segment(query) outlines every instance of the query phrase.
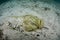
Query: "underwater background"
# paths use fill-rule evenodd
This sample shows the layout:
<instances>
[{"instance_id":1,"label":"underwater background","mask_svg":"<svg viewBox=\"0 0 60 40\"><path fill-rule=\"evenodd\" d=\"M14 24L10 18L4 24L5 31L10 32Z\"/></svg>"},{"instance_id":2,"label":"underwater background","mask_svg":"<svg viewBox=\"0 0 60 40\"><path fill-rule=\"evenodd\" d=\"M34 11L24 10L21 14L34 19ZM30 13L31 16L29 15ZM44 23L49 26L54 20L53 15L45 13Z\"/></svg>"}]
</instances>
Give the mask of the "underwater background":
<instances>
[{"instance_id":1,"label":"underwater background","mask_svg":"<svg viewBox=\"0 0 60 40\"><path fill-rule=\"evenodd\" d=\"M0 0L0 19L2 16L9 16L12 15L12 14L8 14L9 12L13 13L14 12L15 13L16 10L18 10L19 11L19 8L18 7L17 8L15 6L17 5L17 3L16 4L13 4L13 2L15 3L14 1L16 1L16 0ZM58 13L56 13L58 17L59 20L58 20L60 24L60 0L30 0L31 2L37 2L37 1L43 2L43 4L46 3L48 5L48 4L52 4L53 8L56 8L56 10ZM57 40L60 40L60 34L59 34L60 33L60 31L58 31L59 33L58 33L59 35L58 35L58 39ZM10 8L11 10L15 10L15 11L12 12L10 11ZM19 0L19 1L24 1L24 0ZM25 9L31 11L31 10L27 9ZM17 15L17 14L13 14L13 15ZM11 1L12 5L10 4ZM21 6L19 5L20 3L18 3L19 6ZM11 8L9 7L11 5ZM21 9L23 10L23 7ZM5 11L7 14L5 14ZM55 15L52 15L52 16L55 16ZM14 6L15 8L12 7ZM7 4L5 5L5 3ZM15 10L15 8L17 9ZM5 9L7 9L6 11ZM8 5L8 6L5 6ZM4 7L6 7L4 8ZM27 0L26 0L27 1ZM12 1L13 1L13 2ZM13 5L13 6L12 5ZM13 8L13 9L12 8ZM9 11L8 11L9 10ZM25 11L25 10L24 10ZM17 13L17 12L16 12ZM19 12L18 12L19 13ZM45 14L44 14L45 15ZM60 29L60 28L59 28Z\"/></svg>"}]
</instances>

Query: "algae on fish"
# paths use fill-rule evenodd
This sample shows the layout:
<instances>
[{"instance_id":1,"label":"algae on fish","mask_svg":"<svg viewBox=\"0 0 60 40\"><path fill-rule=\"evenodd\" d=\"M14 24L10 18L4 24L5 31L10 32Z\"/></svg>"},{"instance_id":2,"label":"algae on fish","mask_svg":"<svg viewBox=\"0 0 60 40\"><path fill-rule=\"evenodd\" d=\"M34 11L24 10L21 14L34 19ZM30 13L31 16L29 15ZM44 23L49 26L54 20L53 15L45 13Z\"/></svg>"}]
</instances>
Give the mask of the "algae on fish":
<instances>
[{"instance_id":1,"label":"algae on fish","mask_svg":"<svg viewBox=\"0 0 60 40\"><path fill-rule=\"evenodd\" d=\"M33 31L37 29L42 29L44 26L44 21L43 20L38 18L37 16L29 15L25 15L23 19L23 21L24 25L22 26L24 26L26 31Z\"/></svg>"}]
</instances>

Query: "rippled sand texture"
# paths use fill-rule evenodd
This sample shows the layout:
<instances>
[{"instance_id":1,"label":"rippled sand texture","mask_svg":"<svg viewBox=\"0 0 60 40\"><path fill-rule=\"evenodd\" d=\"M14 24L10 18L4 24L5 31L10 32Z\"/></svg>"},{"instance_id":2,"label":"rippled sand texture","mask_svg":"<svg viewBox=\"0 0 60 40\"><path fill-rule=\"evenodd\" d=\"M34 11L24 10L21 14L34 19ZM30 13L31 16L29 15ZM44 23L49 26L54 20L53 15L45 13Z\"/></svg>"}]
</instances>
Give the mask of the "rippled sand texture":
<instances>
[{"instance_id":1,"label":"rippled sand texture","mask_svg":"<svg viewBox=\"0 0 60 40\"><path fill-rule=\"evenodd\" d=\"M59 18L60 14L58 13L60 13L58 9L56 9L56 6L52 4L48 4L43 2L36 1L38 2L28 1L30 0L26 1L25 0L23 1L11 1L4 3L0 5L0 12L2 15L0 17L0 36L1 34L0 38L1 40L5 39L6 40L58 40L58 37L60 37L60 24L59 26L60 22L59 24L60 20ZM46 27L40 30L41 29L39 29L35 31L29 32L23 30L25 29L23 29L21 24L24 23L21 21L23 21L21 17L20 19L19 16L24 16L22 15L33 15L38 17L39 18L43 19L44 21L44 27ZM18 17L16 18L15 18L17 15ZM12 16L16 16L14 17Z\"/></svg>"}]
</instances>

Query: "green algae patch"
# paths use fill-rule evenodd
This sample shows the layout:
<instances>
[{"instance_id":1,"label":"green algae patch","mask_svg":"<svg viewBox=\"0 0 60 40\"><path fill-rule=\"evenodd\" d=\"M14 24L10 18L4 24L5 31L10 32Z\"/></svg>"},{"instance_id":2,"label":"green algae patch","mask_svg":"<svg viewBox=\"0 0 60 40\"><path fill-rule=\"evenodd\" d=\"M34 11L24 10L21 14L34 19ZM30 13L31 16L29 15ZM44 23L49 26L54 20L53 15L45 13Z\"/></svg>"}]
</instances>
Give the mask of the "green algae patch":
<instances>
[{"instance_id":1,"label":"green algae patch","mask_svg":"<svg viewBox=\"0 0 60 40\"><path fill-rule=\"evenodd\" d=\"M24 24L23 25L26 31L34 31L38 29L42 29L44 26L44 22L41 18L40 20L37 16L30 15L26 15L24 16L23 17L23 22Z\"/></svg>"}]
</instances>

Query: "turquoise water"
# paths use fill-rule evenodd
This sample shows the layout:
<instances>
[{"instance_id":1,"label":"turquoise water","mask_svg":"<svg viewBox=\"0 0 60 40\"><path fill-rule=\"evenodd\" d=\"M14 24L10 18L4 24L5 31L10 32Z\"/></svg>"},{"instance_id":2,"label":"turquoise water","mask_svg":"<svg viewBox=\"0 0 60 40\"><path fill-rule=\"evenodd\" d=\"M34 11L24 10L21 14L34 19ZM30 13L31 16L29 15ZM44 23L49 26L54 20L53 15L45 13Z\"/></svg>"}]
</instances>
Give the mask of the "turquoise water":
<instances>
[{"instance_id":1,"label":"turquoise water","mask_svg":"<svg viewBox=\"0 0 60 40\"><path fill-rule=\"evenodd\" d=\"M0 4L4 3L5 2L12 1L10 0L0 0ZM58 3L60 3L60 0L51 0ZM35 1L41 1L39 0L33 0L33 1L37 2ZM45 2L47 2L46 0ZM42 1L43 1L44 0L42 0ZM49 1L50 0L48 0L48 1Z\"/></svg>"}]
</instances>

